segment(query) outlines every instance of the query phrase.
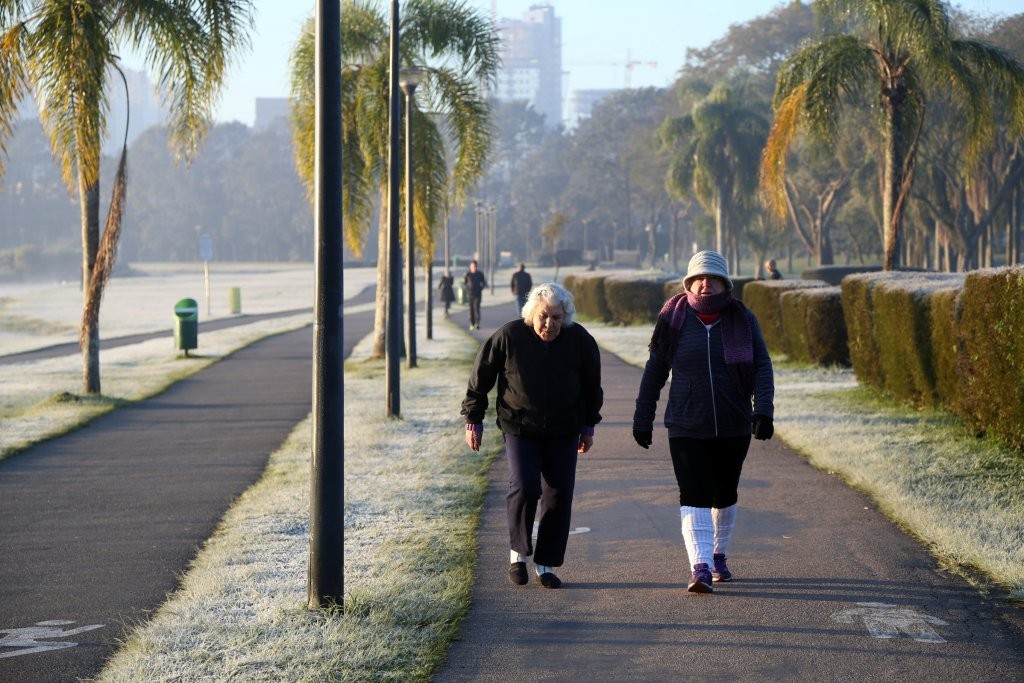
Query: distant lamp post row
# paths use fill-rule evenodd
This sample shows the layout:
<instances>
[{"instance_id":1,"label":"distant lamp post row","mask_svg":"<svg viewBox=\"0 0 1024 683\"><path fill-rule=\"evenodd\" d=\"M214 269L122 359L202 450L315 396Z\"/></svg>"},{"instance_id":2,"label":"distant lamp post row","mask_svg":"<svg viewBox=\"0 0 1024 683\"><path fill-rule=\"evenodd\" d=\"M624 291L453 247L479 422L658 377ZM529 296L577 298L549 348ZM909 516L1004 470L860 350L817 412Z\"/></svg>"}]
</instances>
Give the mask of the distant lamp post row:
<instances>
[{"instance_id":1,"label":"distant lamp post row","mask_svg":"<svg viewBox=\"0 0 1024 683\"><path fill-rule=\"evenodd\" d=\"M476 213L476 257L490 284L491 293L494 294L494 273L497 261L496 240L496 221L497 207L493 204L477 199L475 203Z\"/></svg>"},{"instance_id":2,"label":"distant lamp post row","mask_svg":"<svg viewBox=\"0 0 1024 683\"><path fill-rule=\"evenodd\" d=\"M405 178L407 250L406 257L407 301L407 368L417 367L416 342L415 267L415 240L413 167L412 158L412 118L415 101L414 97L416 89L426 78L428 73L426 68L415 66L401 69L399 73L399 84L406 97L405 130Z\"/></svg>"}]
</instances>

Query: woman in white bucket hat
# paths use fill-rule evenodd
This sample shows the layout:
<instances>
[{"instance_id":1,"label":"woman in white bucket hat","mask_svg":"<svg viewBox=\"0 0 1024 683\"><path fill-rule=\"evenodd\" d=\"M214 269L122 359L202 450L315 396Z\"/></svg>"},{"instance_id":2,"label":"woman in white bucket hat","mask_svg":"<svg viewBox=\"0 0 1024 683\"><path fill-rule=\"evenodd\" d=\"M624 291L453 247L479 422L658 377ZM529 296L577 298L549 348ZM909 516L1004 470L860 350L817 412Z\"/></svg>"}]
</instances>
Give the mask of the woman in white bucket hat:
<instances>
[{"instance_id":1,"label":"woman in white bucket hat","mask_svg":"<svg viewBox=\"0 0 1024 683\"><path fill-rule=\"evenodd\" d=\"M713 251L700 251L691 258L684 281L684 291L670 298L660 311L649 346L650 353L639 388L633 422L633 437L645 449L653 442L653 425L659 395L671 371L672 375L664 421L668 431L669 449L679 489L682 533L692 572L687 590L697 593L713 593L713 582L729 582L733 577L725 561L736 514L739 479L751 438L770 439L773 433L774 380L771 361L756 317L732 295L733 286L724 257Z\"/></svg>"}]
</instances>

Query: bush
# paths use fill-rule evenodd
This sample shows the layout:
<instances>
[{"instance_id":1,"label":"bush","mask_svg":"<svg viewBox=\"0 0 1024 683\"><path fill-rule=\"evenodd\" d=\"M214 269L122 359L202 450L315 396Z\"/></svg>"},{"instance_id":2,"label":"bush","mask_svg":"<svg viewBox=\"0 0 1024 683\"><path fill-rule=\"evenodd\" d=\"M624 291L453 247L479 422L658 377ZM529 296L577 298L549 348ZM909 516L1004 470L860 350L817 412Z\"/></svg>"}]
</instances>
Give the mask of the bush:
<instances>
[{"instance_id":1,"label":"bush","mask_svg":"<svg viewBox=\"0 0 1024 683\"><path fill-rule=\"evenodd\" d=\"M856 378L862 384L882 389L884 385L874 335L874 321L872 315L872 291L879 274L856 274L845 277L840 285L842 294L842 305L847 336L850 361Z\"/></svg>"},{"instance_id":2,"label":"bush","mask_svg":"<svg viewBox=\"0 0 1024 683\"><path fill-rule=\"evenodd\" d=\"M969 427L980 433L987 433L1005 441L1014 448L1024 448L1024 267L1015 267L975 271L967 275L963 287L958 364L962 390L956 408Z\"/></svg>"},{"instance_id":3,"label":"bush","mask_svg":"<svg viewBox=\"0 0 1024 683\"><path fill-rule=\"evenodd\" d=\"M612 317L605 298L604 285L606 274L571 274L566 276L563 283L566 289L573 295L578 317L583 320L591 320L603 322L610 322Z\"/></svg>"},{"instance_id":4,"label":"bush","mask_svg":"<svg viewBox=\"0 0 1024 683\"><path fill-rule=\"evenodd\" d=\"M961 383L958 376L957 363L959 328L959 309L962 305L962 283L958 287L938 290L933 293L928 302L931 337L930 343L935 375L935 393L940 403L951 408L955 405L960 393Z\"/></svg>"},{"instance_id":5,"label":"bush","mask_svg":"<svg viewBox=\"0 0 1024 683\"><path fill-rule=\"evenodd\" d=\"M960 288L964 277L958 274L893 272L886 278L878 280L872 298L872 314L875 326L875 342L885 391L896 398L912 402L916 405L933 407L939 404L932 341L930 297L937 289Z\"/></svg>"},{"instance_id":6,"label":"bush","mask_svg":"<svg viewBox=\"0 0 1024 683\"><path fill-rule=\"evenodd\" d=\"M757 280L746 283L743 289L743 303L753 312L759 323L769 352L786 353L786 346L780 298L783 293L792 290L827 287L826 283L820 281L798 280Z\"/></svg>"},{"instance_id":7,"label":"bush","mask_svg":"<svg viewBox=\"0 0 1024 683\"><path fill-rule=\"evenodd\" d=\"M822 287L817 288L790 290L782 293L780 297L781 316L785 335L785 350L788 357L795 360L824 365L849 365L849 357L841 299L840 287Z\"/></svg>"},{"instance_id":8,"label":"bush","mask_svg":"<svg viewBox=\"0 0 1024 683\"><path fill-rule=\"evenodd\" d=\"M828 265L810 268L803 270L801 274L801 279L820 280L824 281L831 285L835 286L840 285L844 277L852 274L878 272L881 271L881 266L846 266Z\"/></svg>"},{"instance_id":9,"label":"bush","mask_svg":"<svg viewBox=\"0 0 1024 683\"><path fill-rule=\"evenodd\" d=\"M672 276L659 273L655 275L645 275L639 274L610 276L604 280L605 295L612 322L624 325L654 323L661 308L665 301L664 295L666 284Z\"/></svg>"}]
</instances>

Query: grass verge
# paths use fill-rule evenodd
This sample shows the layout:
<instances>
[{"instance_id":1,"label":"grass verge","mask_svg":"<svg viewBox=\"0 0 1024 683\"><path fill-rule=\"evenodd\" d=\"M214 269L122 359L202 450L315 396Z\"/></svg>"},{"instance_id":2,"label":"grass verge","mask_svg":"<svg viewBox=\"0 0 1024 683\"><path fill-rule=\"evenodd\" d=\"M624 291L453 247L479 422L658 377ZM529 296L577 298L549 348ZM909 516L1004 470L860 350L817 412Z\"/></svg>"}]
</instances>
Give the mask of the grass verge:
<instances>
[{"instance_id":1,"label":"grass verge","mask_svg":"<svg viewBox=\"0 0 1024 683\"><path fill-rule=\"evenodd\" d=\"M441 357L419 359L419 367L401 375L403 420L388 420L383 414L384 367L380 361L353 360L346 363L345 386L345 411L345 611L307 611L305 591L308 555L310 420L299 425L281 449L272 455L263 478L237 501L194 561L180 587L148 622L135 631L96 680L425 681L439 668L469 606L475 551L475 536L491 461L501 446L497 430L492 430L479 454L469 451L451 409L451 397L463 393L476 343L446 323L453 340Z\"/></svg>"}]
</instances>

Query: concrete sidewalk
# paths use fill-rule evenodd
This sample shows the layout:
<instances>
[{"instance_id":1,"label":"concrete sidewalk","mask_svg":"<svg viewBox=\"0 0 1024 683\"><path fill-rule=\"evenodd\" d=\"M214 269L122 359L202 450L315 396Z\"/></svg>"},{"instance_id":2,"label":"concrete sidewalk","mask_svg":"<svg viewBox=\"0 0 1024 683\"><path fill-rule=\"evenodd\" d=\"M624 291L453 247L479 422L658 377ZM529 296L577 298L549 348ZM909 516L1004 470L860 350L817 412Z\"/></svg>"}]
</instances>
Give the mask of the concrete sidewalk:
<instances>
[{"instance_id":1,"label":"concrete sidewalk","mask_svg":"<svg viewBox=\"0 0 1024 683\"><path fill-rule=\"evenodd\" d=\"M714 595L687 594L688 563L680 532L678 496L660 416L651 450L638 448L631 437L632 412L642 370L603 354L604 409L592 452L580 458L567 564L557 572L564 582L561 590L546 590L534 582L518 588L507 580L508 548L504 503L508 470L503 456L493 466L479 536L479 548L471 611L437 681L852 681L1024 681L1024 631L1021 611L982 597L959 577L941 572L927 550L879 513L867 498L826 473L816 471L778 439L752 443L740 487L739 515L728 559L736 581L715 585ZM480 340L516 312L510 307L485 309ZM467 326L461 311L455 319Z\"/></svg>"}]
</instances>

